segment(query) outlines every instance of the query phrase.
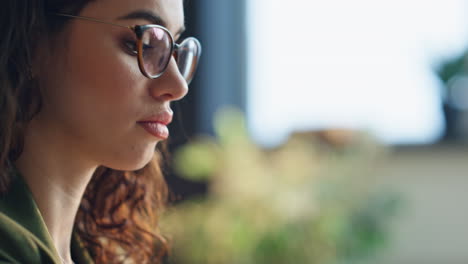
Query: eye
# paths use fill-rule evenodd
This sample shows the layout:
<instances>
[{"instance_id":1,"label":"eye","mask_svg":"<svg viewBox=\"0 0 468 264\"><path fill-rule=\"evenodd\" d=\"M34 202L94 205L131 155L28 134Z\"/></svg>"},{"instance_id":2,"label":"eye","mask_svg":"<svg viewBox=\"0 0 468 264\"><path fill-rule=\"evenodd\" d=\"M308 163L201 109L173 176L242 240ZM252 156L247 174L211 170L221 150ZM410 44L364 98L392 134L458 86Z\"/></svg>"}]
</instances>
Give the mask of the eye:
<instances>
[{"instance_id":1,"label":"eye","mask_svg":"<svg viewBox=\"0 0 468 264\"><path fill-rule=\"evenodd\" d=\"M138 53L137 50L137 45L135 41L130 41L126 40L128 41L124 41L124 43L123 43L127 51L128 52L134 55L136 55Z\"/></svg>"},{"instance_id":2,"label":"eye","mask_svg":"<svg viewBox=\"0 0 468 264\"><path fill-rule=\"evenodd\" d=\"M144 52L146 50L152 49L155 47L149 44L145 44L144 42L143 47Z\"/></svg>"},{"instance_id":3,"label":"eye","mask_svg":"<svg viewBox=\"0 0 468 264\"><path fill-rule=\"evenodd\" d=\"M124 45L128 52L133 53L131 54L136 54L138 53L137 48L137 43L134 41L126 41L125 40ZM151 49L154 49L155 47L149 44L147 44L143 43L143 51L145 52Z\"/></svg>"}]
</instances>

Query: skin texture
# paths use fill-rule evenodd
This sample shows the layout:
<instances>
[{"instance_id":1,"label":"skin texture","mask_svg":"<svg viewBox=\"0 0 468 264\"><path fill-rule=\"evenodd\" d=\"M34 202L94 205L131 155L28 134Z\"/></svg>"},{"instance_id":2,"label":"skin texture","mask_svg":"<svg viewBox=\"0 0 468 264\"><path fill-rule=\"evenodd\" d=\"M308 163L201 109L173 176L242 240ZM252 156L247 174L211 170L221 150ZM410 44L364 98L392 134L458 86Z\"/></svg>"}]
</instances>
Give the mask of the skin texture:
<instances>
[{"instance_id":1,"label":"skin texture","mask_svg":"<svg viewBox=\"0 0 468 264\"><path fill-rule=\"evenodd\" d=\"M37 54L50 54L37 56L33 68L33 74L39 81L43 98L43 106L40 113L29 123L26 130L24 151L16 163L17 168L21 171L36 201L60 256L64 259L64 263L71 263L70 244L73 224L83 193L96 168L103 166L118 170L136 170L141 168L152 159L156 145L160 140L147 132L137 122L165 111L170 111L170 103L184 97L187 92L187 84L179 73L174 58L170 63L166 72L157 79L151 80L143 76L138 67L136 57L131 55L125 48L125 41L134 40L134 34L128 29L81 20L73 19L63 32L56 37L50 45L40 45ZM85 7L79 15L92 17L124 25L139 25L150 24L150 20L138 19L123 20L118 18L137 10L148 10L158 15L165 21L170 32L175 35L184 25L183 4L181 0L98 0Z\"/></svg>"}]
</instances>

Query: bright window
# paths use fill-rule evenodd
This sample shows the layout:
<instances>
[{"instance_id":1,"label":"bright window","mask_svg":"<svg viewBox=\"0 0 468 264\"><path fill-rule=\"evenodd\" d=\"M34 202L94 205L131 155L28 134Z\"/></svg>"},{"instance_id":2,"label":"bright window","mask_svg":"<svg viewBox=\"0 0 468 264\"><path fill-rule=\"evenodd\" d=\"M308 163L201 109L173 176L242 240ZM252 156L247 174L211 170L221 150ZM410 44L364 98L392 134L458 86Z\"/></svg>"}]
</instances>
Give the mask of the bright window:
<instances>
[{"instance_id":1,"label":"bright window","mask_svg":"<svg viewBox=\"0 0 468 264\"><path fill-rule=\"evenodd\" d=\"M437 140L443 132L444 123L441 105L443 89L434 72L435 66L443 60L457 55L465 49L468 42L468 6L466 0L352 0L287 0L248 0L248 7L248 117L251 133L258 142L265 144L278 144L292 131L328 128L342 128L363 129L373 133L384 142L392 144L424 144Z\"/></svg>"}]
</instances>

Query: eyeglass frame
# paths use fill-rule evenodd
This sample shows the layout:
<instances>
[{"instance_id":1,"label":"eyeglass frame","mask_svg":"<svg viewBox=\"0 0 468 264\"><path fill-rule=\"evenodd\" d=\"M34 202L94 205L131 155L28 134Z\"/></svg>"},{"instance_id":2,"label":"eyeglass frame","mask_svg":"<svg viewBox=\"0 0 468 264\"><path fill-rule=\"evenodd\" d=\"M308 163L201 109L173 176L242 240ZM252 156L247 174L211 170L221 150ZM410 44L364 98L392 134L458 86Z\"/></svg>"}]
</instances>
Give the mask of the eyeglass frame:
<instances>
[{"instance_id":1,"label":"eyeglass frame","mask_svg":"<svg viewBox=\"0 0 468 264\"><path fill-rule=\"evenodd\" d=\"M182 45L175 42L173 37L170 31L166 28L160 25L154 24L140 25L128 26L85 16L80 16L61 13L54 13L54 15L59 16L65 17L85 20L115 26L129 29L136 35L137 39L137 51L137 59L139 68L142 74L146 77L150 79L155 79L163 75L167 69L171 59L169 59L161 72L153 76L148 74L144 66L143 51L143 34L147 29L152 28L157 28L161 29L166 32L169 36L170 40L172 44L170 52L170 57L181 48ZM192 40L196 42L199 48L198 52L195 57L197 60L201 54L201 44L196 38L192 37L188 37L183 40L182 43L187 41ZM192 71L196 71L196 67L199 65L197 61L195 67ZM191 80L185 80L189 84Z\"/></svg>"}]
</instances>

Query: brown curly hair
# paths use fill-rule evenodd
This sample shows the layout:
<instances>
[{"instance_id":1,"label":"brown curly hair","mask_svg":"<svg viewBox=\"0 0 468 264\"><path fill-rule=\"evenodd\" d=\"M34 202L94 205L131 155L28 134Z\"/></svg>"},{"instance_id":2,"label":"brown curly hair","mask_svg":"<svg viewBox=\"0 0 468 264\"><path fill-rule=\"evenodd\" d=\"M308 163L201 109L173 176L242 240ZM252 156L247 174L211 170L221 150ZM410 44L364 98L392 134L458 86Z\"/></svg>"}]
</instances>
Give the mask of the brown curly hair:
<instances>
[{"instance_id":1,"label":"brown curly hair","mask_svg":"<svg viewBox=\"0 0 468 264\"><path fill-rule=\"evenodd\" d=\"M118 171L102 167L95 172L85 192L75 223L75 230L96 263L160 263L168 250L167 242L158 230L158 218L166 202L167 190L161 167L161 163L164 151L160 149L155 152L155 158L142 169L134 172ZM96 0L3 0L0 16L0 87L0 195L8 190L13 164L21 154L23 147L24 126L41 110L41 96L31 75L31 65L34 55L35 45L45 38L51 38L66 27L67 20L61 19L49 14L56 12L77 14L90 2Z\"/></svg>"}]
</instances>

